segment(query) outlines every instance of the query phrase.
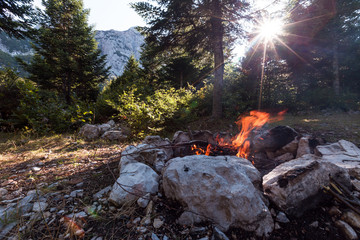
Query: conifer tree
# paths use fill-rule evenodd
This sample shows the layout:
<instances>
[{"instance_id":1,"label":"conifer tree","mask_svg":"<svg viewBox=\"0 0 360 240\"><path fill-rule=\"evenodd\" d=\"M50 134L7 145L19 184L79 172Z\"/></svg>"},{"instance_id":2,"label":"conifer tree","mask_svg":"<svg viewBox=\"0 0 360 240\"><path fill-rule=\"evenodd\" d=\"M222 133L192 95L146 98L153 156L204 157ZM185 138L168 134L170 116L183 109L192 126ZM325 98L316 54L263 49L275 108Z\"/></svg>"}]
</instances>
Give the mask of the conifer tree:
<instances>
[{"instance_id":1,"label":"conifer tree","mask_svg":"<svg viewBox=\"0 0 360 240\"><path fill-rule=\"evenodd\" d=\"M27 34L27 30L30 28L32 19L31 20L31 16L33 12L32 7L32 0L0 0L0 32L3 31L11 36L19 38L24 38Z\"/></svg>"},{"instance_id":2,"label":"conifer tree","mask_svg":"<svg viewBox=\"0 0 360 240\"><path fill-rule=\"evenodd\" d=\"M108 76L109 69L105 67L105 56L101 56L100 51L94 38L95 34L91 26L88 25L87 21L89 10L84 9L82 0L43 0L45 11L41 19L41 26L34 40L34 45L35 55L30 64L22 63L30 74L30 79L39 84L41 88L58 91L64 98L69 105L71 102L71 96L74 93L83 100L95 101L98 91L98 84L104 81Z\"/></svg>"},{"instance_id":3,"label":"conifer tree","mask_svg":"<svg viewBox=\"0 0 360 240\"><path fill-rule=\"evenodd\" d=\"M224 66L224 53L225 47L229 47L234 39L241 36L242 29L239 24L238 20L244 17L244 13L248 8L249 5L247 0L152 0L157 3L153 5L147 2L140 2L133 5L135 9L147 22L149 26L142 29L146 36L146 42L152 44L153 52L159 52L184 51L194 58L201 56L205 56L209 53L213 55L214 77L213 108L212 112L213 118L220 118L222 114L222 97Z\"/></svg>"}]
</instances>

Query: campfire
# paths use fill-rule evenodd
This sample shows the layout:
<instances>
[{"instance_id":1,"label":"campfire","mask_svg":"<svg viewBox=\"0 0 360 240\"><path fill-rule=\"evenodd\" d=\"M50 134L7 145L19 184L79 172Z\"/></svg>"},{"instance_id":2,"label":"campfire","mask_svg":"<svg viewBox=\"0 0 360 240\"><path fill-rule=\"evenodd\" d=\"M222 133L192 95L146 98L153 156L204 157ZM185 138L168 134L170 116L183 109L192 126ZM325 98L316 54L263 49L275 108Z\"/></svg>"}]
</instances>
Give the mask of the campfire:
<instances>
[{"instance_id":1,"label":"campfire","mask_svg":"<svg viewBox=\"0 0 360 240\"><path fill-rule=\"evenodd\" d=\"M199 131L176 132L172 140L163 139L159 136L148 136L140 145L127 147L122 153L119 168L120 175L110 193L108 200L116 205L124 204L129 200L137 202L142 207L151 206L151 196L162 196L175 201L183 207L183 211L176 221L182 225L191 225L208 220L225 232L231 227L239 227L247 231L254 231L257 236L268 236L274 229L281 216L286 215L297 217L302 215L306 210L318 207L324 196L324 190L336 196L349 206L348 198L353 202L352 195L344 196L345 191L334 192L329 186L334 186L338 189L351 189L351 177L360 179L360 150L353 143L343 140L326 145L324 141L313 136L299 133L289 126L279 126L270 128L265 124L281 120L285 111L273 115L265 112L254 111L238 119L239 133L234 137L228 132L213 133L207 130ZM269 200L273 203L269 207Z\"/></svg>"},{"instance_id":2,"label":"campfire","mask_svg":"<svg viewBox=\"0 0 360 240\"><path fill-rule=\"evenodd\" d=\"M255 135L258 134L261 129L265 124L280 121L282 120L286 110L280 112L273 116L272 117L270 113L253 110L248 115L240 116L236 123L238 127L240 132L234 137L222 136L218 133L214 139L215 144L211 143L206 144L202 143L198 144L191 144L191 150L193 154L200 155L212 156L221 155L235 155L238 157L245 158L251 160L255 158L257 152L254 140ZM258 137L256 141L263 141L266 140L262 137Z\"/></svg>"}]
</instances>

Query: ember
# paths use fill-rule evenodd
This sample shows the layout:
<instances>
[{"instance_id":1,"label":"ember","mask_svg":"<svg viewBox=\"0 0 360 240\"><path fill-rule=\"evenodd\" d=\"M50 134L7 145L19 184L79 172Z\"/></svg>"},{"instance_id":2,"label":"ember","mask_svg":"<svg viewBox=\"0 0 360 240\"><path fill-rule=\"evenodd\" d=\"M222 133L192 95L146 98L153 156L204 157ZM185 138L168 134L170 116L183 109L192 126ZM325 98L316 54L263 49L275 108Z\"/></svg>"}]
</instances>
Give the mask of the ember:
<instances>
[{"instance_id":1,"label":"ember","mask_svg":"<svg viewBox=\"0 0 360 240\"><path fill-rule=\"evenodd\" d=\"M214 151L218 152L223 153L223 148L228 150L224 152L231 152L236 151L236 156L243 158L248 158L250 151L250 143L249 136L252 131L261 128L264 124L268 123L282 120L286 110L278 113L276 117L271 117L270 113L257 111L256 110L249 112L249 116L239 117L239 119L236 123L240 129L240 133L235 136L230 142L225 139L220 137L216 137L217 146L213 146L210 144L208 144L206 150L194 144L191 149L196 155L205 155L209 156Z\"/></svg>"}]
</instances>

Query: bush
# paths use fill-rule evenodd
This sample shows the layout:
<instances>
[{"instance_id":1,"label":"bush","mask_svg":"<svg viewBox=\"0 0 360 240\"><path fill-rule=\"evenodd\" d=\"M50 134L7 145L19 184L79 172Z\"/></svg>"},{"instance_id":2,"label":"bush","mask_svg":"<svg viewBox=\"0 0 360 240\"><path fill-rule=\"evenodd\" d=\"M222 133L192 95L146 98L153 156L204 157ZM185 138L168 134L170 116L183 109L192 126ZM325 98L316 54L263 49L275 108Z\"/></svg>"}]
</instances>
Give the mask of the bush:
<instances>
[{"instance_id":1,"label":"bush","mask_svg":"<svg viewBox=\"0 0 360 240\"><path fill-rule=\"evenodd\" d=\"M119 95L115 102L110 99L106 100L108 104L118 111L117 117L127 122L137 137L141 138L148 134L158 133L172 127L190 117L194 105L192 104L194 97L193 91L182 89L177 90L173 88L163 89L156 90L153 94L141 98L136 93L138 90L134 85L130 90L126 91Z\"/></svg>"},{"instance_id":2,"label":"bush","mask_svg":"<svg viewBox=\"0 0 360 240\"><path fill-rule=\"evenodd\" d=\"M19 104L19 90L17 86L17 82L19 81L19 77L17 76L15 72L10 69L6 69L1 71L0 72L0 118L4 120L8 120L11 116L14 109L16 109Z\"/></svg>"},{"instance_id":3,"label":"bush","mask_svg":"<svg viewBox=\"0 0 360 240\"><path fill-rule=\"evenodd\" d=\"M35 84L28 80L23 81L19 81L17 85L20 91L20 103L15 112L15 116L24 128L25 130L41 134L45 134L54 132L59 133L76 130L79 127L81 123L92 121L93 115L92 106L81 101L73 95L72 100L72 105L67 105L64 100L59 97L55 92L39 90Z\"/></svg>"}]
</instances>

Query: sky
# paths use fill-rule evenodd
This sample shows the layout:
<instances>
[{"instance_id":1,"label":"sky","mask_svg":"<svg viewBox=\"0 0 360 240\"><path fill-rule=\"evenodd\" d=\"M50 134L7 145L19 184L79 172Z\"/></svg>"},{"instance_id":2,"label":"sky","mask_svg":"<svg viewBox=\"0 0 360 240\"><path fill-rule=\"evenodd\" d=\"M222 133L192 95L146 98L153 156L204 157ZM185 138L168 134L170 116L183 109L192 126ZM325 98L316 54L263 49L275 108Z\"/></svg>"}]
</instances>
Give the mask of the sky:
<instances>
[{"instance_id":1,"label":"sky","mask_svg":"<svg viewBox=\"0 0 360 240\"><path fill-rule=\"evenodd\" d=\"M83 0L84 6L85 8L90 9L89 24L94 26L94 29L99 30L114 30L123 31L127 30L132 27L137 26L144 26L145 24L141 17L130 7L130 3L133 3L147 0ZM274 12L278 11L282 7L277 4L273 4L275 0L249 0L256 9L261 9L266 7L270 12ZM234 50L235 55L240 57L244 56L245 52L248 47L247 45L243 45L237 44ZM41 7L41 0L34 0L35 6ZM287 0L278 0L278 2L283 2Z\"/></svg>"},{"instance_id":2,"label":"sky","mask_svg":"<svg viewBox=\"0 0 360 240\"><path fill-rule=\"evenodd\" d=\"M83 0L85 8L90 9L89 24L94 25L96 30L114 30L123 31L135 26L144 26L145 24L141 17L130 7L130 3L138 2L144 0ZM268 7L268 10L273 11L277 11L279 5L275 4L272 4L274 0L249 0L253 2L256 8L261 8ZM41 7L41 0L34 0L35 5ZM285 0L280 0L281 3Z\"/></svg>"},{"instance_id":3,"label":"sky","mask_svg":"<svg viewBox=\"0 0 360 240\"><path fill-rule=\"evenodd\" d=\"M145 24L140 16L130 7L130 3L135 2L139 2L132 0L83 0L85 8L90 9L89 24L94 25L96 30L112 30L110 29L121 31L127 30L132 27L137 26L144 26ZM41 7L41 0L34 0L35 5Z\"/></svg>"}]
</instances>

